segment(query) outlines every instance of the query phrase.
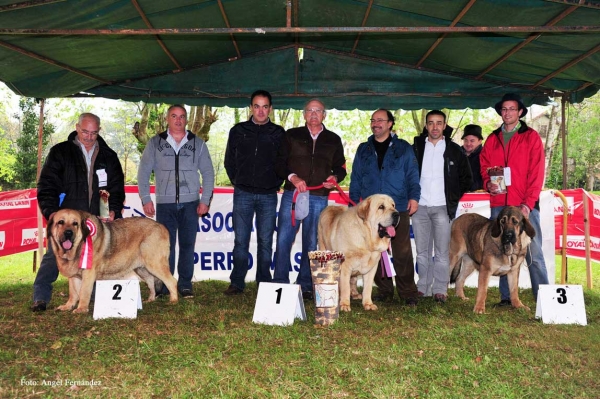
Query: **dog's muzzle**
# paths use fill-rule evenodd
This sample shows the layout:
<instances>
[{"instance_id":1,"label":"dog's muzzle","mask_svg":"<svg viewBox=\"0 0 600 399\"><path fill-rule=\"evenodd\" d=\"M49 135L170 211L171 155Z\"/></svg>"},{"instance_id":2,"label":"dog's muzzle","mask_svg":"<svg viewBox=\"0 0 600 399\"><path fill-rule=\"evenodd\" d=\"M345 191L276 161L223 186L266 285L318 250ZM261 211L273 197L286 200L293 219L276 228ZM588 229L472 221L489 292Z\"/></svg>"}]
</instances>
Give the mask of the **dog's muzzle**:
<instances>
[{"instance_id":1,"label":"dog's muzzle","mask_svg":"<svg viewBox=\"0 0 600 399\"><path fill-rule=\"evenodd\" d=\"M504 253L507 255L511 255L513 252L513 246L516 242L516 238L517 238L515 233L514 230L504 230L504 231L501 237L501 241L504 249Z\"/></svg>"},{"instance_id":2,"label":"dog's muzzle","mask_svg":"<svg viewBox=\"0 0 600 399\"><path fill-rule=\"evenodd\" d=\"M61 243L61 247L66 251L70 250L72 248L73 244L73 236L74 234L72 230L65 230L63 236L64 240Z\"/></svg>"},{"instance_id":3,"label":"dog's muzzle","mask_svg":"<svg viewBox=\"0 0 600 399\"><path fill-rule=\"evenodd\" d=\"M395 211L392 215L392 224L388 226L382 226L380 223L378 226L378 233L380 238L384 238L388 237L390 238L394 237L396 233L395 228L398 224L400 219L400 213Z\"/></svg>"}]
</instances>

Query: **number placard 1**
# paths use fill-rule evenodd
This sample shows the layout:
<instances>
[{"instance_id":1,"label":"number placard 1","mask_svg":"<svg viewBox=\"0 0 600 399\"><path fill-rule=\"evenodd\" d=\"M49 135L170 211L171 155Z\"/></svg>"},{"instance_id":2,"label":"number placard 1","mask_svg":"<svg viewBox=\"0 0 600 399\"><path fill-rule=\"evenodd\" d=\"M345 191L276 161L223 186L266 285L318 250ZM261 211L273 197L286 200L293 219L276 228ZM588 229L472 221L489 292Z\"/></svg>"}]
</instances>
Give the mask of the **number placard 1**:
<instances>
[{"instance_id":1,"label":"number placard 1","mask_svg":"<svg viewBox=\"0 0 600 399\"><path fill-rule=\"evenodd\" d=\"M538 293L535 318L541 318L544 324L572 324L587 325L587 321L583 293L583 289L581 285L540 285Z\"/></svg>"},{"instance_id":2,"label":"number placard 1","mask_svg":"<svg viewBox=\"0 0 600 399\"><path fill-rule=\"evenodd\" d=\"M296 318L305 321L306 315L300 285L260 282L255 306L253 318L254 323L285 326L293 324Z\"/></svg>"},{"instance_id":3,"label":"number placard 1","mask_svg":"<svg viewBox=\"0 0 600 399\"><path fill-rule=\"evenodd\" d=\"M100 280L96 281L96 291L93 316L94 320L106 318L137 318L137 309L142 309L141 295L139 281L140 280Z\"/></svg>"}]
</instances>

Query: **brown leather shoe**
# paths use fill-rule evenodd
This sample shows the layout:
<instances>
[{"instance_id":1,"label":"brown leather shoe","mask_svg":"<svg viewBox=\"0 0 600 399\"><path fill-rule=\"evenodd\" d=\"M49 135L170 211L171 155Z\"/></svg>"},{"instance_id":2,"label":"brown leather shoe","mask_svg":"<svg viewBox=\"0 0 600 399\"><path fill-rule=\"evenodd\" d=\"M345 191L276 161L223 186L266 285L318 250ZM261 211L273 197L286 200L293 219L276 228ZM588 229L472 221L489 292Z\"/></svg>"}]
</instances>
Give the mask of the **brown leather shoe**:
<instances>
[{"instance_id":1,"label":"brown leather shoe","mask_svg":"<svg viewBox=\"0 0 600 399\"><path fill-rule=\"evenodd\" d=\"M230 286L222 293L225 295L229 296L238 295L243 293L243 290L240 289L232 285L228 285Z\"/></svg>"}]
</instances>

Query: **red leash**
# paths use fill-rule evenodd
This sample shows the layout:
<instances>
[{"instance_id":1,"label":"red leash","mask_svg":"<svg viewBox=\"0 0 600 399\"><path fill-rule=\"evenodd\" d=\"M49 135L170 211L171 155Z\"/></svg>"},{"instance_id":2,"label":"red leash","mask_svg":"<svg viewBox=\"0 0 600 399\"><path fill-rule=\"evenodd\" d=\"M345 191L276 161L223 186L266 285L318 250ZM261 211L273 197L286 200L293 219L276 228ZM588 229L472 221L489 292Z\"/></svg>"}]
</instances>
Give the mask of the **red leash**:
<instances>
[{"instance_id":1,"label":"red leash","mask_svg":"<svg viewBox=\"0 0 600 399\"><path fill-rule=\"evenodd\" d=\"M356 205L348 196L334 179L330 179L332 180L327 180L327 182L334 184L336 189L338 190L341 198L345 201L355 206ZM292 224L295 228L295 209L297 197L299 193L296 189L293 196L291 211L292 213ZM308 191L321 189L325 185L321 184L320 185L307 187Z\"/></svg>"}]
</instances>

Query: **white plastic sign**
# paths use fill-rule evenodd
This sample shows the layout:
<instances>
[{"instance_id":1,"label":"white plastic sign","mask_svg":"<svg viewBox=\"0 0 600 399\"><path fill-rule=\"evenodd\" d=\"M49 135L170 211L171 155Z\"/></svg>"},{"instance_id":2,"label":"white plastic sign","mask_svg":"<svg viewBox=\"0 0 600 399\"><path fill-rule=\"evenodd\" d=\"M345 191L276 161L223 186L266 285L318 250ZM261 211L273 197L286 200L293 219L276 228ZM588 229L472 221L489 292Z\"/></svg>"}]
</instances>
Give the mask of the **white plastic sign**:
<instances>
[{"instance_id":1,"label":"white plastic sign","mask_svg":"<svg viewBox=\"0 0 600 399\"><path fill-rule=\"evenodd\" d=\"M572 324L587 325L587 321L583 293L582 285L540 285L538 293L536 311L536 318L541 318L544 324Z\"/></svg>"},{"instance_id":2,"label":"white plastic sign","mask_svg":"<svg viewBox=\"0 0 600 399\"><path fill-rule=\"evenodd\" d=\"M93 316L94 320L108 318L137 318L137 309L142 309L142 304L139 280L98 280L96 283L96 291Z\"/></svg>"},{"instance_id":3,"label":"white plastic sign","mask_svg":"<svg viewBox=\"0 0 600 399\"><path fill-rule=\"evenodd\" d=\"M306 315L300 285L292 284L268 283L262 281L259 286L253 318L254 323L285 326L293 324L296 318L305 321Z\"/></svg>"}]
</instances>

